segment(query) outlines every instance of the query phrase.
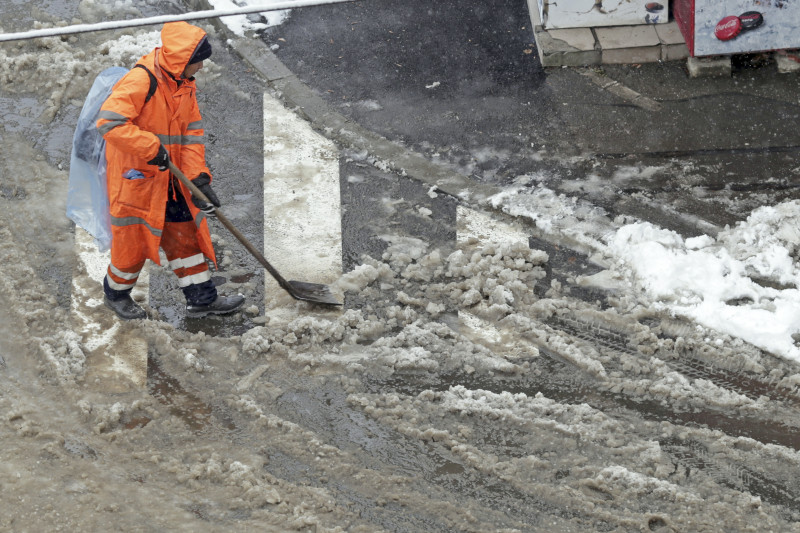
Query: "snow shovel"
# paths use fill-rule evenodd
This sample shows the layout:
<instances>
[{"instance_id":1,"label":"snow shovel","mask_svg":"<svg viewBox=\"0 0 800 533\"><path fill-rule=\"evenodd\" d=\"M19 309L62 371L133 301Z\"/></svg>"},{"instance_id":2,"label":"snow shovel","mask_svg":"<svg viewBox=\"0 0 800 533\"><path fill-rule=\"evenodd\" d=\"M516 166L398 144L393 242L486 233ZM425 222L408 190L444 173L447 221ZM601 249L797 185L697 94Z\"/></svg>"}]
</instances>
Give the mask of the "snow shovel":
<instances>
[{"instance_id":1,"label":"snow shovel","mask_svg":"<svg viewBox=\"0 0 800 533\"><path fill-rule=\"evenodd\" d=\"M277 281L281 287L285 290L294 298L298 300L327 305L342 305L331 292L327 285L297 281L286 281L267 260L222 213L219 208L215 208L215 216L269 272ZM171 160L168 166L173 175L177 176L183 184L187 186L193 195L205 202L211 204L208 199L177 167Z\"/></svg>"}]
</instances>

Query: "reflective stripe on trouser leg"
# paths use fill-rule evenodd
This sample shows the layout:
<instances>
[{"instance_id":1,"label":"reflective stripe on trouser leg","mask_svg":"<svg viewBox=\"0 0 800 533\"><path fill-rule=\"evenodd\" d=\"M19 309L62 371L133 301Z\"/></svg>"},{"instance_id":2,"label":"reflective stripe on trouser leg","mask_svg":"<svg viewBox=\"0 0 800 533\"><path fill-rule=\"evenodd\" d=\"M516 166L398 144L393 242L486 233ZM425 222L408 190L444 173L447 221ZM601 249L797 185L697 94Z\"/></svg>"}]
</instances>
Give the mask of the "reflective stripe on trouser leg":
<instances>
[{"instance_id":1,"label":"reflective stripe on trouser leg","mask_svg":"<svg viewBox=\"0 0 800 533\"><path fill-rule=\"evenodd\" d=\"M137 282L139 274L145 263L146 262L142 261L132 266L119 266L113 265L113 259L107 270L106 278L108 286L114 291L128 291L132 289Z\"/></svg>"},{"instance_id":2,"label":"reflective stripe on trouser leg","mask_svg":"<svg viewBox=\"0 0 800 533\"><path fill-rule=\"evenodd\" d=\"M206 262L203 253L186 258L170 259L169 263L171 268L178 278L179 287L183 288L193 284L197 284L202 283L211 279L210 271Z\"/></svg>"},{"instance_id":3,"label":"reflective stripe on trouser leg","mask_svg":"<svg viewBox=\"0 0 800 533\"><path fill-rule=\"evenodd\" d=\"M167 257L170 267L178 278L178 284L187 296L194 293L197 286L203 286L203 301L211 296L206 294L210 291L214 293L212 297L216 298L216 292L211 281L211 274L204 255L200 250L197 238L197 228L191 220L186 222L166 222L162 237L161 246Z\"/></svg>"}]
</instances>

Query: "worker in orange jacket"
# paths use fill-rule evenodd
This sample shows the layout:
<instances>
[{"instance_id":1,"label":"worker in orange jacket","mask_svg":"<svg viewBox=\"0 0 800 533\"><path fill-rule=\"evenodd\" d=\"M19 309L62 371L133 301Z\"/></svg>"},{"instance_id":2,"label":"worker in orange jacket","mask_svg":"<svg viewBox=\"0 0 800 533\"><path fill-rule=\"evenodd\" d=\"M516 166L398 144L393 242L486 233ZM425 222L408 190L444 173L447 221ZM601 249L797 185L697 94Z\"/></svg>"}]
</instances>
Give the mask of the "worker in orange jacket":
<instances>
[{"instance_id":1,"label":"worker in orange jacket","mask_svg":"<svg viewBox=\"0 0 800 533\"><path fill-rule=\"evenodd\" d=\"M145 318L147 314L129 295L147 259L160 264L159 247L163 250L186 298L186 316L193 317L230 313L243 306L244 296L227 297L218 295L211 277L207 259L217 265L207 220L221 204L211 187L212 177L205 160L204 129L196 98L195 74L212 52L206 33L201 29L184 22L166 23L161 32L162 45L140 59L135 67L117 83L100 110L97 126L106 141L107 177L112 232L111 259L104 281L105 304L123 319ZM170 160L207 196L211 204L191 196L190 191L167 170Z\"/></svg>"}]
</instances>

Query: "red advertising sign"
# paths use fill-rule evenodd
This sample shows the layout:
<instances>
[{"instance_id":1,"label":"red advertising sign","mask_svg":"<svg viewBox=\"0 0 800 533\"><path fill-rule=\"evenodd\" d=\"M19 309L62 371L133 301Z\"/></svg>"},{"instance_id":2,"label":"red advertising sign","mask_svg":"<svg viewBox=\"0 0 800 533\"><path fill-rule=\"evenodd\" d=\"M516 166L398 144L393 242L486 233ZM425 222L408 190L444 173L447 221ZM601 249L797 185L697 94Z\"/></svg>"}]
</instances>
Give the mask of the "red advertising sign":
<instances>
[{"instance_id":1,"label":"red advertising sign","mask_svg":"<svg viewBox=\"0 0 800 533\"><path fill-rule=\"evenodd\" d=\"M789 0L673 0L673 13L689 48L690 53L694 56L721 55L795 48L800 48L800 4Z\"/></svg>"}]
</instances>

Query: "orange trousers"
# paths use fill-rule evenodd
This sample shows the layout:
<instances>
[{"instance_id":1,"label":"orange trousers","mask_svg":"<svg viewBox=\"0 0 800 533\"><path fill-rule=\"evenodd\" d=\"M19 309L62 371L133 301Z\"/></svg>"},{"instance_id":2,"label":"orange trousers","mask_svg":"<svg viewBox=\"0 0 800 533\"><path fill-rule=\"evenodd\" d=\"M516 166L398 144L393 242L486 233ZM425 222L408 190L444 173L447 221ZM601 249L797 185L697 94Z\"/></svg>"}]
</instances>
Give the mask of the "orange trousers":
<instances>
[{"instance_id":1,"label":"orange trousers","mask_svg":"<svg viewBox=\"0 0 800 533\"><path fill-rule=\"evenodd\" d=\"M177 275L179 285L182 289L210 281L211 275L206 259L199 247L196 235L196 230L193 220L184 222L165 222L160 244L166 255L170 269ZM106 283L113 292L127 292L135 286L146 259L144 253L137 253L135 244L123 242L114 235L111 248L111 262L107 270ZM112 235L116 228L112 227Z\"/></svg>"}]
</instances>

